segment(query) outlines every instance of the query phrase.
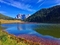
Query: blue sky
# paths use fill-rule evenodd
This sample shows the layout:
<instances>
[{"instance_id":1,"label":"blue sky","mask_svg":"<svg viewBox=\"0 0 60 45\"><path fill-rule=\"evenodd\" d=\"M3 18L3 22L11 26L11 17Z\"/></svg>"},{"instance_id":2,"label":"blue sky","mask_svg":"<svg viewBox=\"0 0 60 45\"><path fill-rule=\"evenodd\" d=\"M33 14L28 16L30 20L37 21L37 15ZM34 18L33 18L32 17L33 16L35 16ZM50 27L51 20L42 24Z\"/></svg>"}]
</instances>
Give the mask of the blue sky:
<instances>
[{"instance_id":1,"label":"blue sky","mask_svg":"<svg viewBox=\"0 0 60 45\"><path fill-rule=\"evenodd\" d=\"M56 5L60 5L60 0L0 0L0 13L4 14L11 17L15 17L16 15L20 13L21 14L26 14L26 15L35 13L37 11L43 8L48 8Z\"/></svg>"}]
</instances>

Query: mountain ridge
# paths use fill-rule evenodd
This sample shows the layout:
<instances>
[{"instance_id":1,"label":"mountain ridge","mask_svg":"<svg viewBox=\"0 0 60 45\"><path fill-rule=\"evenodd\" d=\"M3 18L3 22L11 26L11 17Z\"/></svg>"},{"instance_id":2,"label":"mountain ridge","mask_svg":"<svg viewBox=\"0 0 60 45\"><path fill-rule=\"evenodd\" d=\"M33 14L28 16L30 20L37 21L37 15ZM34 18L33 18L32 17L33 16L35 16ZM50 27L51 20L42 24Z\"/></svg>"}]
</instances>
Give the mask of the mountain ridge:
<instances>
[{"instance_id":1,"label":"mountain ridge","mask_svg":"<svg viewBox=\"0 0 60 45\"><path fill-rule=\"evenodd\" d=\"M0 19L11 20L15 18L10 17L0 13Z\"/></svg>"},{"instance_id":2,"label":"mountain ridge","mask_svg":"<svg viewBox=\"0 0 60 45\"><path fill-rule=\"evenodd\" d=\"M34 22L47 23L60 23L60 5L56 5L58 6L54 6L49 8L44 8L38 11L26 19L26 21L30 22Z\"/></svg>"}]
</instances>

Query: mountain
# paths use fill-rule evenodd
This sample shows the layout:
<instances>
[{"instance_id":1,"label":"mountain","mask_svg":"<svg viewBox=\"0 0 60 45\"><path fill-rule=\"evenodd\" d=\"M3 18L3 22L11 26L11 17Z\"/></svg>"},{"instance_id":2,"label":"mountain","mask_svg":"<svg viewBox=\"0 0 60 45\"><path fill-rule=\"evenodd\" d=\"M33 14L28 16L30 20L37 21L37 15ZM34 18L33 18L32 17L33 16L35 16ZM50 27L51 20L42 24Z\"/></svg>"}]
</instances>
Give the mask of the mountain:
<instances>
[{"instance_id":1,"label":"mountain","mask_svg":"<svg viewBox=\"0 0 60 45\"><path fill-rule=\"evenodd\" d=\"M26 19L26 21L30 22L34 22L47 23L60 23L60 5L56 5L58 6L54 6L49 8L45 8L38 11Z\"/></svg>"},{"instance_id":2,"label":"mountain","mask_svg":"<svg viewBox=\"0 0 60 45\"><path fill-rule=\"evenodd\" d=\"M6 16L0 13L0 19L4 19L9 20L15 19L14 18Z\"/></svg>"}]
</instances>

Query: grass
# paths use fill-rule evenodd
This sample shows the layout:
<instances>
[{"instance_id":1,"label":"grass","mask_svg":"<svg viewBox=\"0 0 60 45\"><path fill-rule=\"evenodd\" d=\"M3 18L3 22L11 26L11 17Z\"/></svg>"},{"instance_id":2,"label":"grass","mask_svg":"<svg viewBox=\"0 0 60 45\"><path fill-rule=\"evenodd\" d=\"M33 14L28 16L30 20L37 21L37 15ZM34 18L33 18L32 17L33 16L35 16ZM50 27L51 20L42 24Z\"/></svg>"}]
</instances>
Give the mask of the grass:
<instances>
[{"instance_id":1,"label":"grass","mask_svg":"<svg viewBox=\"0 0 60 45\"><path fill-rule=\"evenodd\" d=\"M37 31L37 32L43 35L48 35L58 38L60 38L60 25L51 25L47 26L41 26L35 30Z\"/></svg>"},{"instance_id":2,"label":"grass","mask_svg":"<svg viewBox=\"0 0 60 45\"><path fill-rule=\"evenodd\" d=\"M22 42L22 39L20 39L14 36L7 33L8 32L3 31L3 30L0 26L0 45L28 45L28 43L24 43L24 38Z\"/></svg>"},{"instance_id":3,"label":"grass","mask_svg":"<svg viewBox=\"0 0 60 45\"><path fill-rule=\"evenodd\" d=\"M0 19L0 23L4 24L5 23L23 23L23 21L19 20L8 20Z\"/></svg>"}]
</instances>

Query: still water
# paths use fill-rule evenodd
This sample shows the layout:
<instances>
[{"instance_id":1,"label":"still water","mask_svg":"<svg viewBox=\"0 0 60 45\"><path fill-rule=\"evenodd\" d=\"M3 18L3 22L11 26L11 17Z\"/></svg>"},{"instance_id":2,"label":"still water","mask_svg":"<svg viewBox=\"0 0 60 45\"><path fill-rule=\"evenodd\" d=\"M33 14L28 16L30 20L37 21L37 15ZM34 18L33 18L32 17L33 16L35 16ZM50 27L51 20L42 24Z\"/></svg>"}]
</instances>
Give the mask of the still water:
<instances>
[{"instance_id":1,"label":"still water","mask_svg":"<svg viewBox=\"0 0 60 45\"><path fill-rule=\"evenodd\" d=\"M23 24L19 24L15 23L17 24L4 24L1 26L6 27L6 30L4 30L11 34L13 34L17 36L17 35L26 34L38 35L38 34L35 30L34 32L34 28L38 27L38 24L25 24L27 23Z\"/></svg>"},{"instance_id":2,"label":"still water","mask_svg":"<svg viewBox=\"0 0 60 45\"><path fill-rule=\"evenodd\" d=\"M57 39L52 36L48 36L50 35L43 36L43 35L38 33L38 32L35 31L35 27L36 28L40 26L45 26L49 25L47 26L51 25L55 25L53 24L47 24L39 23L41 24L37 23L39 24L35 23L34 24L32 23L26 23L22 24L18 23L13 23L9 24L2 24L3 27L6 27L6 30L4 30L10 34L16 35L17 36L25 34L25 35L29 34L27 35L35 35L35 36L47 39L54 39L52 40Z\"/></svg>"}]
</instances>

